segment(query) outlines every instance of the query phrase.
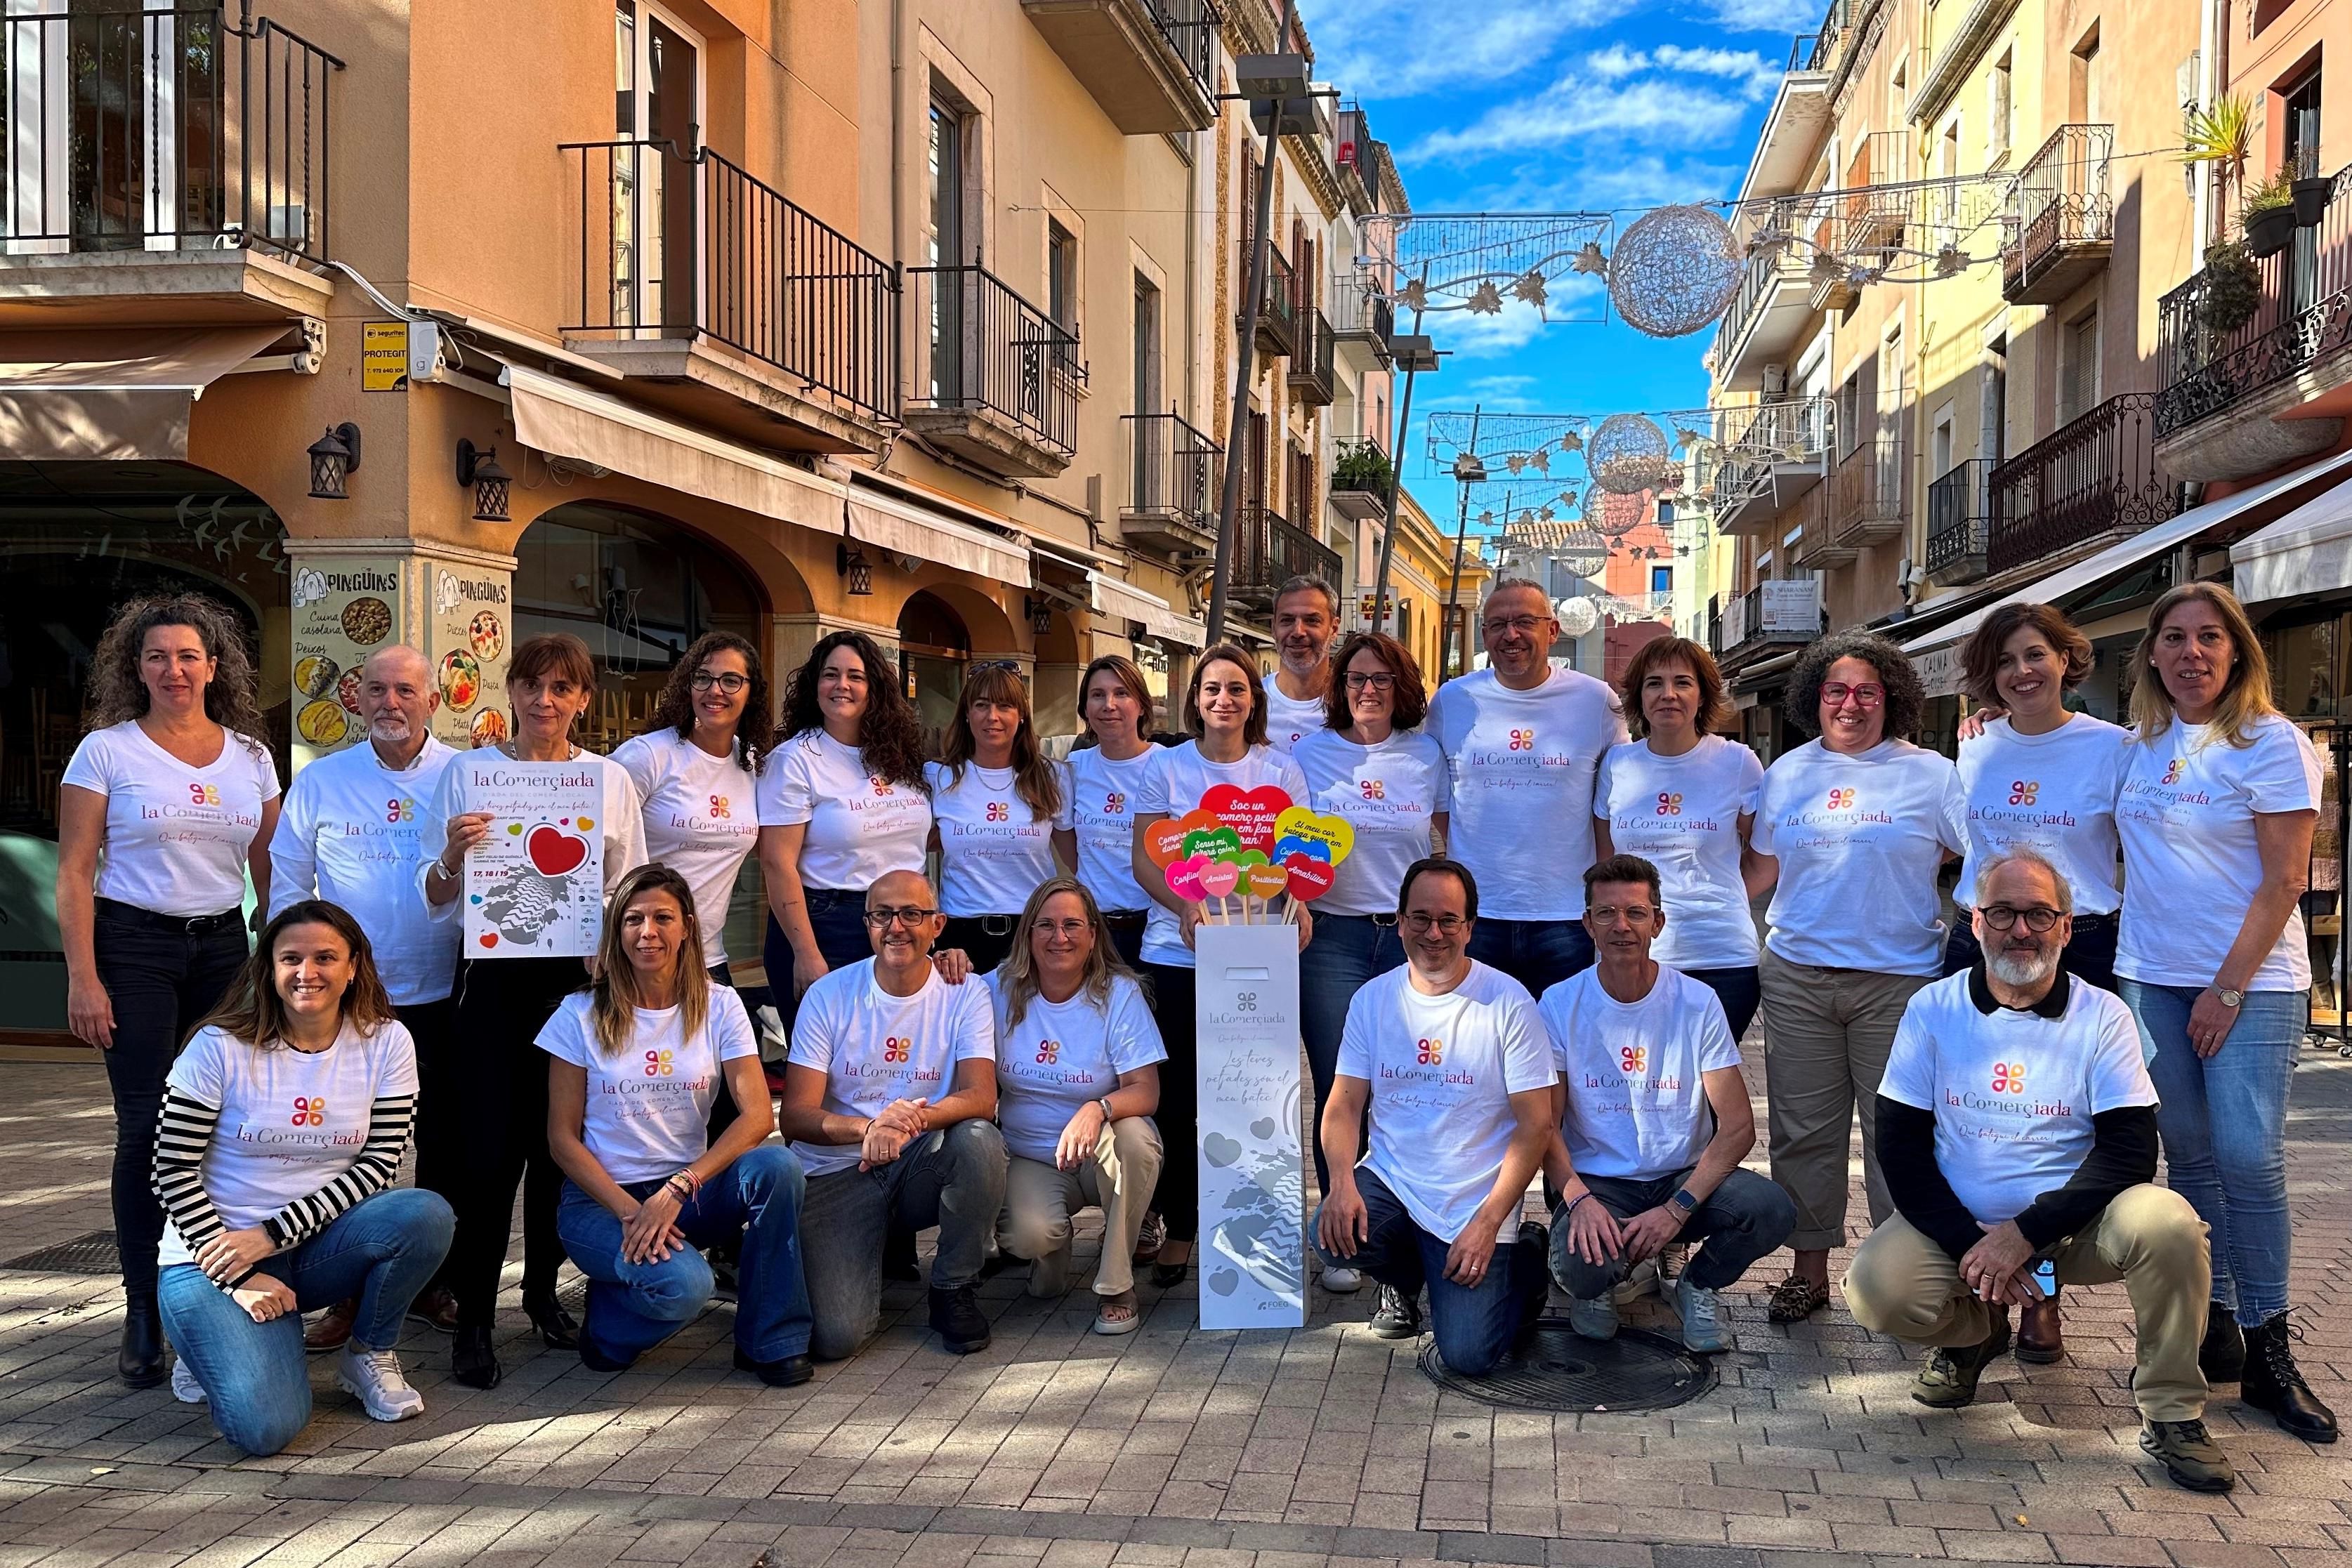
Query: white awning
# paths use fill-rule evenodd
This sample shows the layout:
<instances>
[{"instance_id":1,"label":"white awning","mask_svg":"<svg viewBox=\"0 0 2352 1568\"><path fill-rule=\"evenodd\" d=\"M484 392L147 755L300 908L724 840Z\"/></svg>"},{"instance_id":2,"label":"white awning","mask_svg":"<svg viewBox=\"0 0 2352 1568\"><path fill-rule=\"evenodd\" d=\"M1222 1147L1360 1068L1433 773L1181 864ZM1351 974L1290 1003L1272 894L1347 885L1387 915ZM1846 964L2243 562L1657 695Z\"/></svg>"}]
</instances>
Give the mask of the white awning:
<instances>
[{"instance_id":1,"label":"white awning","mask_svg":"<svg viewBox=\"0 0 2352 1568\"><path fill-rule=\"evenodd\" d=\"M1182 646L1198 649L1206 645L1206 628L1202 621L1176 612L1165 599L1101 571L1087 572L1090 608L1099 615L1142 623L1149 634Z\"/></svg>"},{"instance_id":2,"label":"white awning","mask_svg":"<svg viewBox=\"0 0 2352 1568\"><path fill-rule=\"evenodd\" d=\"M2162 521L2092 556L2024 586L1904 645L1913 656L1933 648L1964 642L1994 610L2010 603L2061 602L2096 588L2142 562L2196 539L2239 515L2289 490L2310 484L2352 463L2352 453L2340 454Z\"/></svg>"},{"instance_id":3,"label":"white awning","mask_svg":"<svg viewBox=\"0 0 2352 1568\"><path fill-rule=\"evenodd\" d=\"M1021 588L1034 586L1029 553L1021 543L951 517L940 510L854 481L848 504L848 533L852 538L884 550L940 564Z\"/></svg>"},{"instance_id":4,"label":"white awning","mask_svg":"<svg viewBox=\"0 0 2352 1568\"><path fill-rule=\"evenodd\" d=\"M56 462L87 460L186 461L189 424L191 406L210 383L236 369L286 333L285 324L174 329L46 329L0 333L0 451L11 459Z\"/></svg>"},{"instance_id":5,"label":"white awning","mask_svg":"<svg viewBox=\"0 0 2352 1568\"><path fill-rule=\"evenodd\" d=\"M2235 591L2243 602L2252 604L2352 588L2352 484L2343 484L2324 492L2275 522L2231 546Z\"/></svg>"}]
</instances>

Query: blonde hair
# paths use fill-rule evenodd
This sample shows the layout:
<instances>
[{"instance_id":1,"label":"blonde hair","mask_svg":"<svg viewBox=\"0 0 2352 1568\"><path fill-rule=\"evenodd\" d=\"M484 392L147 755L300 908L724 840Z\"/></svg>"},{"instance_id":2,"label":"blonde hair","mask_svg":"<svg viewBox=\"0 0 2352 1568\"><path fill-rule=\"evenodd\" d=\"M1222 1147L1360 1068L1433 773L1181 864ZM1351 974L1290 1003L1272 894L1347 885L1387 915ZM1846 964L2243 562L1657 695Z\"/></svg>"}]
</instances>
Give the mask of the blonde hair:
<instances>
[{"instance_id":1,"label":"blonde hair","mask_svg":"<svg viewBox=\"0 0 2352 1568\"><path fill-rule=\"evenodd\" d=\"M1080 990L1097 1007L1107 1007L1116 977L1136 977L1115 948L1096 899L1075 877L1057 876L1038 886L1031 894L1016 925L1011 950L997 970L1005 1007L1007 1028L1019 1024L1031 1000L1040 993L1031 940L1045 903L1056 894L1070 894L1080 899L1094 941L1082 972Z\"/></svg>"},{"instance_id":2,"label":"blonde hair","mask_svg":"<svg viewBox=\"0 0 2352 1568\"><path fill-rule=\"evenodd\" d=\"M2158 639L2168 615L2192 600L2206 604L2221 622L2232 644L2232 661L2210 721L2229 745L2241 749L2252 744L2255 721L2279 712L2273 696L2271 672L2260 639L2234 592L2215 583L2189 581L2166 591L2152 607L2146 630L2133 654L2135 679L2129 712L2142 741L2162 736L2176 717L2172 699L2152 663Z\"/></svg>"},{"instance_id":3,"label":"blonde hair","mask_svg":"<svg viewBox=\"0 0 2352 1568\"><path fill-rule=\"evenodd\" d=\"M709 979L702 962L702 935L691 890L679 874L666 865L655 863L639 867L625 876L610 899L599 946L599 970L589 986L597 1041L604 1055L616 1056L629 1048L634 1032L635 1009L646 1005L624 933L625 914L635 900L653 892L667 894L677 904L682 915L681 933L673 961L675 1004L679 1009L682 1037L690 1040L704 1026L708 1019Z\"/></svg>"}]
</instances>

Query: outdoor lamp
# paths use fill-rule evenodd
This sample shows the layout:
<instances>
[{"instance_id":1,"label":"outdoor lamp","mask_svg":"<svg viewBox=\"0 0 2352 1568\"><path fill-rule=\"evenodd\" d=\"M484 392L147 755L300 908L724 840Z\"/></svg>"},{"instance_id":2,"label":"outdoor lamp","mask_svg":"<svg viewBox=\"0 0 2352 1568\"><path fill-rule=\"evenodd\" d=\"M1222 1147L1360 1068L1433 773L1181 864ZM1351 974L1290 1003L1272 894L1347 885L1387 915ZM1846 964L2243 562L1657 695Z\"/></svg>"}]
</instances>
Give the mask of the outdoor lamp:
<instances>
[{"instance_id":1,"label":"outdoor lamp","mask_svg":"<svg viewBox=\"0 0 2352 1568\"><path fill-rule=\"evenodd\" d=\"M497 462L495 446L483 450L476 448L469 439L460 439L457 446L457 479L461 487L470 486L474 492L474 521L501 522L509 520L509 502L511 476Z\"/></svg>"},{"instance_id":2,"label":"outdoor lamp","mask_svg":"<svg viewBox=\"0 0 2352 1568\"><path fill-rule=\"evenodd\" d=\"M308 448L310 477L309 494L313 499L347 499L346 476L361 465L362 437L360 428L348 421L326 429L320 439Z\"/></svg>"},{"instance_id":3,"label":"outdoor lamp","mask_svg":"<svg viewBox=\"0 0 2352 1568\"><path fill-rule=\"evenodd\" d=\"M856 596L870 595L874 591L872 568L861 550L844 541L836 547L836 570L838 574L846 580L848 595Z\"/></svg>"}]
</instances>

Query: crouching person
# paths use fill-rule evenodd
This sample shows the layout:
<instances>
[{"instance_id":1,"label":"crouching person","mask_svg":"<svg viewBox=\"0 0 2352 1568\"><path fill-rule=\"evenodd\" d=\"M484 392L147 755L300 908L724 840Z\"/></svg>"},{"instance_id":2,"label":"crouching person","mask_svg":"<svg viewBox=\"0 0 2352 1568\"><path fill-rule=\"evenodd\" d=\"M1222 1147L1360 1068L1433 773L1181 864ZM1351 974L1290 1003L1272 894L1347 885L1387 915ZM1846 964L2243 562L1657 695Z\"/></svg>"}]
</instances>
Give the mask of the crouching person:
<instances>
[{"instance_id":1,"label":"crouching person","mask_svg":"<svg viewBox=\"0 0 2352 1568\"><path fill-rule=\"evenodd\" d=\"M1849 1308L1864 1326L1933 1348L1912 1389L1915 1400L1937 1408L1969 1405L1987 1364L2011 1346L2009 1308L2039 1300L2035 1261L2051 1260L2059 1285L2125 1281L2134 1311L2137 1352L2132 1389L2144 1420L2140 1444L2184 1488L2226 1492L2235 1475L2202 1422L2208 1389L2198 1363L2211 1275L2205 1229L2185 1197L2153 1184L2158 1166L2157 1101L2132 1017L2118 998L2069 977L2058 965L2070 931L2068 883L2039 855L2015 850L1985 864L1974 890L1974 923L1984 957L1972 968L1924 988L1907 1005L1890 1053L1876 1107L1882 1166L1897 1211L1858 1248L1844 1284Z\"/></svg>"},{"instance_id":2,"label":"crouching person","mask_svg":"<svg viewBox=\"0 0 2352 1568\"><path fill-rule=\"evenodd\" d=\"M1585 924L1596 948L1596 966L1549 988L1538 1006L1565 1090L1564 1115L1547 1158L1547 1173L1560 1196L1550 1240L1552 1273L1570 1297L1570 1325L1588 1339L1612 1339L1619 1327L1613 1289L1633 1266L1674 1243L1703 1242L1675 1282L1674 1298L1686 1349L1710 1354L1730 1347L1717 1294L1788 1239L1797 1221L1794 1202L1775 1182L1738 1166L1756 1141L1752 1108L1724 1009L1712 988L1649 956L1666 918L1657 869L1645 859L1621 855L1603 860L1585 873Z\"/></svg>"},{"instance_id":3,"label":"crouching person","mask_svg":"<svg viewBox=\"0 0 2352 1568\"><path fill-rule=\"evenodd\" d=\"M248 1455L280 1452L308 1424L312 1400L299 1313L357 1298L352 1333L335 1357L336 1380L378 1421L399 1421L423 1413L424 1397L406 1384L394 1352L409 1305L434 1275L448 1248L455 1221L447 1203L428 1190L390 1188L413 1132L417 1082L414 1041L396 1019L361 927L339 905L314 900L291 904L269 923L223 1005L199 1026L168 1074L152 1172L167 1222L159 1253L161 1316L179 1355L171 1384L181 1401L209 1404L223 1436Z\"/></svg>"},{"instance_id":4,"label":"crouching person","mask_svg":"<svg viewBox=\"0 0 2352 1568\"><path fill-rule=\"evenodd\" d=\"M1366 982L1349 1005L1320 1132L1332 1185L1317 1215L1316 1238L1328 1263L1362 1270L1381 1285L1371 1326L1380 1338L1407 1338L1420 1332L1419 1295L1426 1285L1438 1354L1454 1372L1480 1375L1499 1364L1548 1294L1543 1227L1520 1222L1519 1210L1551 1135L1554 1079L1549 1045L1531 998L1517 980L1466 956L1476 915L1476 884L1459 862L1423 858L1404 873L1399 916L1408 964ZM1367 1106L1371 1113L1370 1150L1357 1163Z\"/></svg>"},{"instance_id":5,"label":"crouching person","mask_svg":"<svg viewBox=\"0 0 2352 1568\"><path fill-rule=\"evenodd\" d=\"M735 990L709 981L692 890L675 871L656 863L629 873L611 899L594 981L562 1002L536 1039L550 1057L549 1146L564 1176L557 1224L565 1252L590 1281L578 1354L594 1371L619 1372L698 1316L714 1296L715 1280L700 1249L739 1245L734 1365L777 1387L809 1380L811 1316L798 1240L804 1176L791 1149L766 1142L775 1124L752 1026ZM715 1145L707 1131L722 1079L735 1114Z\"/></svg>"}]
</instances>

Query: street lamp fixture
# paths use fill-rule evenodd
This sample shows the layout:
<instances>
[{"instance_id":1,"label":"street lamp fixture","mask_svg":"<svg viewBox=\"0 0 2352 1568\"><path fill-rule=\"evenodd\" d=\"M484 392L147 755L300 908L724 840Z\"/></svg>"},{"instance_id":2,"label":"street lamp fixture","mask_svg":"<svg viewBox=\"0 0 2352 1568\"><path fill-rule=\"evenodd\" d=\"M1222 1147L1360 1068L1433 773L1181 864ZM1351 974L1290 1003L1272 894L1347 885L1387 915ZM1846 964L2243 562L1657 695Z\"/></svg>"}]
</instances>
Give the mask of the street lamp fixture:
<instances>
[{"instance_id":1,"label":"street lamp fixture","mask_svg":"<svg viewBox=\"0 0 2352 1568\"><path fill-rule=\"evenodd\" d=\"M852 596L867 596L873 593L873 568L858 548L843 541L836 549L836 573L846 580L846 592Z\"/></svg>"},{"instance_id":2,"label":"street lamp fixture","mask_svg":"<svg viewBox=\"0 0 2352 1568\"><path fill-rule=\"evenodd\" d=\"M1402 372L1435 372L1440 366L1431 336L1421 334L1391 335L1389 342L1393 370Z\"/></svg>"},{"instance_id":3,"label":"street lamp fixture","mask_svg":"<svg viewBox=\"0 0 2352 1568\"><path fill-rule=\"evenodd\" d=\"M461 438L457 446L456 475L461 487L471 487L474 493L473 520L486 522L509 522L511 476L496 459L496 448L477 449L469 440Z\"/></svg>"},{"instance_id":4,"label":"street lamp fixture","mask_svg":"<svg viewBox=\"0 0 2352 1568\"><path fill-rule=\"evenodd\" d=\"M328 428L320 440L308 448L310 478L309 493L311 497L322 499L348 499L346 476L361 465L362 440L360 428L349 421Z\"/></svg>"}]
</instances>

